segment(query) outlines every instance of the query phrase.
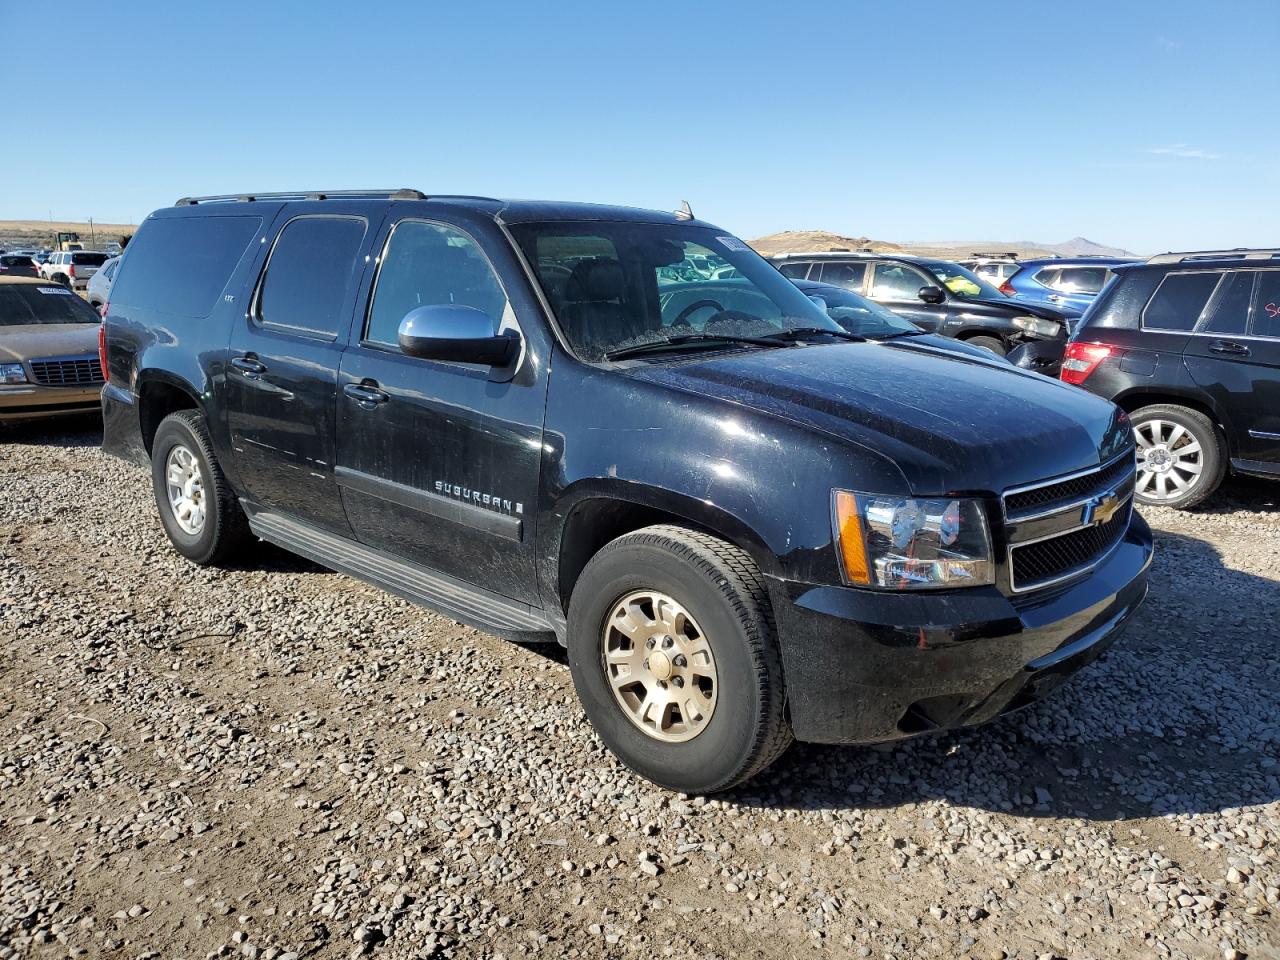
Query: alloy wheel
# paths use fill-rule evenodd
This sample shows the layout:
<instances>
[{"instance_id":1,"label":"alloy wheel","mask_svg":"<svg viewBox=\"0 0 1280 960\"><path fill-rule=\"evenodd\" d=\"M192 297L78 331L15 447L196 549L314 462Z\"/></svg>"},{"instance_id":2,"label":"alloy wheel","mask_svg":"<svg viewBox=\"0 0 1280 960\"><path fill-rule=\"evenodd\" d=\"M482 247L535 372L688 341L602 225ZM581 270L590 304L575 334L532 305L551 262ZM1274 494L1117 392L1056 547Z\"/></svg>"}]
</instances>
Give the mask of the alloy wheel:
<instances>
[{"instance_id":1,"label":"alloy wheel","mask_svg":"<svg viewBox=\"0 0 1280 960\"><path fill-rule=\"evenodd\" d=\"M664 742L690 741L705 729L714 712L718 691L716 666L711 646L692 616L678 602L665 593L649 590L630 593L615 603L604 624L601 637L601 655L606 678L615 699L630 722L648 736Z\"/></svg>"},{"instance_id":2,"label":"alloy wheel","mask_svg":"<svg viewBox=\"0 0 1280 960\"><path fill-rule=\"evenodd\" d=\"M1156 502L1176 500L1186 495L1200 482L1204 466L1204 453L1199 441L1186 427L1171 420L1152 419L1137 424L1134 429L1137 446L1137 467L1136 494L1149 501Z\"/></svg>"}]
</instances>

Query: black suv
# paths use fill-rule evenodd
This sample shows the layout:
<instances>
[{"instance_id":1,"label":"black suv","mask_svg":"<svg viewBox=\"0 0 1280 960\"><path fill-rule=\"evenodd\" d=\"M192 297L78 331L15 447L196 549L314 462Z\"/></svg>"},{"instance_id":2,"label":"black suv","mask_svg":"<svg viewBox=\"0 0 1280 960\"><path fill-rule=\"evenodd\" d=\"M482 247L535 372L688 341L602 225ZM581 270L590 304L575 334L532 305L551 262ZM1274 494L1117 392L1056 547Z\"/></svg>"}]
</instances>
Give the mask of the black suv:
<instances>
[{"instance_id":1,"label":"black suv","mask_svg":"<svg viewBox=\"0 0 1280 960\"><path fill-rule=\"evenodd\" d=\"M1201 503L1217 489L1227 471L1280 479L1280 250L1233 250L1159 255L1144 263L1114 268L1118 275L1084 316L1066 351L1061 378L1119 404L1131 414L1138 445L1137 497L1141 502L1185 509Z\"/></svg>"},{"instance_id":2,"label":"black suv","mask_svg":"<svg viewBox=\"0 0 1280 960\"><path fill-rule=\"evenodd\" d=\"M1013 353L1011 362L1032 369L1034 354L1021 363L1018 347L1047 341L1053 345L1064 345L1070 331L1066 314L1049 308L1012 300L975 273L955 263L934 258L878 253L833 252L784 254L771 259L785 276L840 286L882 304L927 331L960 339L1003 356ZM1038 372L1044 372L1043 364L1033 365Z\"/></svg>"},{"instance_id":3,"label":"black suv","mask_svg":"<svg viewBox=\"0 0 1280 960\"><path fill-rule=\"evenodd\" d=\"M1119 408L1059 382L957 354L914 336L872 341L848 332L734 235L691 217L611 207L358 191L189 199L148 216L122 258L105 323L104 447L149 466L162 523L177 551L199 564L223 562L252 534L500 636L565 643L579 699L604 742L632 769L674 790L719 791L764 769L791 741L879 741L988 720L1037 698L1104 649L1144 597L1152 534L1132 508L1133 433Z\"/></svg>"}]
</instances>

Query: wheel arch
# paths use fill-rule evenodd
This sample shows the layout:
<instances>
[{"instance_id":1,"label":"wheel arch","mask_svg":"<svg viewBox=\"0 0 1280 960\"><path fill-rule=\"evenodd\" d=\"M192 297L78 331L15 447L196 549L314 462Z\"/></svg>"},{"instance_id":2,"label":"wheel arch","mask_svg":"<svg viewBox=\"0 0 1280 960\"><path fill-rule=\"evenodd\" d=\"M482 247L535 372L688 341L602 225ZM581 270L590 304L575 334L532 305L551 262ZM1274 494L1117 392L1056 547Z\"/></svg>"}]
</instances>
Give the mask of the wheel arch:
<instances>
[{"instance_id":1,"label":"wheel arch","mask_svg":"<svg viewBox=\"0 0 1280 960\"><path fill-rule=\"evenodd\" d=\"M138 401L139 423L144 449L150 455L156 431L164 418L179 410L194 409L204 414L204 407L200 400L199 393L191 384L174 375L162 370L151 370L140 374L136 390Z\"/></svg>"},{"instance_id":2,"label":"wheel arch","mask_svg":"<svg viewBox=\"0 0 1280 960\"><path fill-rule=\"evenodd\" d=\"M1143 407L1159 404L1169 404L1183 406L1196 411L1209 418L1221 435L1230 456L1235 456L1235 446L1229 422L1214 405L1206 401L1204 397L1186 394L1174 389L1152 390L1139 387L1114 397L1113 401L1129 415Z\"/></svg>"}]
</instances>

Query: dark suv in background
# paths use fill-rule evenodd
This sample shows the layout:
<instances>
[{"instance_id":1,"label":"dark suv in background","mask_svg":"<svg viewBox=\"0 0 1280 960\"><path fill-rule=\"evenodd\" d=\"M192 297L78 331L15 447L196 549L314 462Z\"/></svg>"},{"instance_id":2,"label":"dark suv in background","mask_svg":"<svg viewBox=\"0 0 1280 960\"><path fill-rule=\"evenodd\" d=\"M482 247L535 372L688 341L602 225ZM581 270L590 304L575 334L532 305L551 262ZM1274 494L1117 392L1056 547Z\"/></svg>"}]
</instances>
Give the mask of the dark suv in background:
<instances>
[{"instance_id":1,"label":"dark suv in background","mask_svg":"<svg viewBox=\"0 0 1280 960\"><path fill-rule=\"evenodd\" d=\"M633 770L687 793L721 790L765 768L792 740L866 743L984 722L1038 699L1103 651L1144 598L1153 537L1132 506L1135 442L1126 416L1114 405L1052 380L885 330L874 340L847 331L741 240L685 211L678 215L591 205L434 196L408 190L193 198L148 216L121 259L103 326L105 450L148 465L160 518L175 549L199 565L226 561L254 535L500 636L565 643L578 697L601 739Z\"/></svg>"},{"instance_id":2,"label":"dark suv in background","mask_svg":"<svg viewBox=\"0 0 1280 960\"><path fill-rule=\"evenodd\" d=\"M1023 344L1047 340L1064 345L1069 332L1064 313L1050 308L1014 302L974 272L954 263L934 258L874 253L829 252L784 254L771 259L783 275L794 280L811 280L843 287L883 305L931 333L954 337L1003 356Z\"/></svg>"},{"instance_id":3,"label":"dark suv in background","mask_svg":"<svg viewBox=\"0 0 1280 960\"><path fill-rule=\"evenodd\" d=\"M1137 498L1144 503L1183 508L1201 503L1215 491L1228 471L1280 480L1280 250L1231 250L1159 255L1141 264L1114 267L1117 277L1081 321L1067 347L1061 378L1117 403L1131 414L1138 446Z\"/></svg>"}]
</instances>

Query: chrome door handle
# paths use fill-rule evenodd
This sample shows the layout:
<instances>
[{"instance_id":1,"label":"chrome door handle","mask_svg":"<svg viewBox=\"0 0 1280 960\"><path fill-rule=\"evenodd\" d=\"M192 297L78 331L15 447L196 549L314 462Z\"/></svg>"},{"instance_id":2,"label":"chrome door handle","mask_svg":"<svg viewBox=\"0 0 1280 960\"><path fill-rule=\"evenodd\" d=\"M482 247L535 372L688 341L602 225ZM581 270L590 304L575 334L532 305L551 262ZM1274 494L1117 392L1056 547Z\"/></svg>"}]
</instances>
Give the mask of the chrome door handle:
<instances>
[{"instance_id":1,"label":"chrome door handle","mask_svg":"<svg viewBox=\"0 0 1280 960\"><path fill-rule=\"evenodd\" d=\"M345 395L358 402L363 409L372 410L391 399L389 395L377 388L376 384L366 383L350 383L345 385L343 389Z\"/></svg>"},{"instance_id":2,"label":"chrome door handle","mask_svg":"<svg viewBox=\"0 0 1280 960\"><path fill-rule=\"evenodd\" d=\"M1218 354L1240 356L1246 356L1250 355L1250 351L1248 347L1242 344L1231 341L1223 340L1215 340L1210 343L1208 349L1212 352Z\"/></svg>"},{"instance_id":3,"label":"chrome door handle","mask_svg":"<svg viewBox=\"0 0 1280 960\"><path fill-rule=\"evenodd\" d=\"M242 372L247 379L259 379L263 373L267 372L267 366L251 356L242 356L240 357L233 357L230 361L231 366Z\"/></svg>"}]
</instances>

